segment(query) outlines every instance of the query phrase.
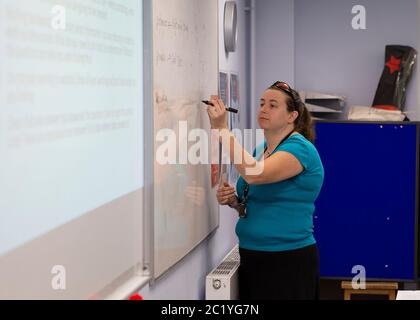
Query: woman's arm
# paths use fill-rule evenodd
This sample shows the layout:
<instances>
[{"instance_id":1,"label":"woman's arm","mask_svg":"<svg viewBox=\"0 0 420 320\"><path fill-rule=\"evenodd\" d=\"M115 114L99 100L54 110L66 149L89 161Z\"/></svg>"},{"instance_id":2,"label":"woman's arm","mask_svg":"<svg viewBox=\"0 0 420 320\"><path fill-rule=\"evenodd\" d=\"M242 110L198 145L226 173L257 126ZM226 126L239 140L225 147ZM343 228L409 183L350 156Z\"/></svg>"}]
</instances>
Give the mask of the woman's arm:
<instances>
[{"instance_id":1,"label":"woman's arm","mask_svg":"<svg viewBox=\"0 0 420 320\"><path fill-rule=\"evenodd\" d=\"M220 129L220 133L222 145L224 150L229 150L229 157L231 162L233 163L240 174L248 184L265 184L283 181L299 174L305 169L297 158L289 152L281 151L277 152L267 159L258 161L241 146L234 135L226 128ZM237 159L237 163L235 163L235 158Z\"/></svg>"},{"instance_id":2,"label":"woman's arm","mask_svg":"<svg viewBox=\"0 0 420 320\"><path fill-rule=\"evenodd\" d=\"M248 184L264 184L282 181L297 175L303 171L303 167L297 158L290 153L282 151L276 153L269 158L258 161L253 158L239 143L234 135L229 131L227 123L227 113L222 101L217 96L212 96L211 101L214 106L208 108L208 113L211 124L211 128L219 130L219 135L224 151L229 150L229 156L231 163L233 163L240 174Z\"/></svg>"}]
</instances>

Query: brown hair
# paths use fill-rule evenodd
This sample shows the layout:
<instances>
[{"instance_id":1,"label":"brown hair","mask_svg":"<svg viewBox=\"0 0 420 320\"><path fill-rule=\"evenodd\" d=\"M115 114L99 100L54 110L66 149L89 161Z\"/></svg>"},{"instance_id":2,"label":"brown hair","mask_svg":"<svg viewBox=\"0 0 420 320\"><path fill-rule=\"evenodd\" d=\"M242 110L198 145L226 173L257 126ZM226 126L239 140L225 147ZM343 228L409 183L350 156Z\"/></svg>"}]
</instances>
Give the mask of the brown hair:
<instances>
[{"instance_id":1,"label":"brown hair","mask_svg":"<svg viewBox=\"0 0 420 320\"><path fill-rule=\"evenodd\" d=\"M286 97L287 110L290 112L297 111L299 114L294 123L295 125L295 130L304 136L308 140L314 143L315 139L315 132L312 120L311 115L305 104L300 97L299 93L288 86L288 91L283 90L275 86L272 86L268 89L274 89L285 93Z\"/></svg>"},{"instance_id":2,"label":"brown hair","mask_svg":"<svg viewBox=\"0 0 420 320\"><path fill-rule=\"evenodd\" d=\"M293 95L293 100L288 94L286 100L287 108L289 112L297 111L299 114L294 123L295 125L295 130L304 136L308 140L314 143L315 139L315 132L313 124L311 115L305 104L300 97L298 93L294 89L290 89Z\"/></svg>"}]
</instances>

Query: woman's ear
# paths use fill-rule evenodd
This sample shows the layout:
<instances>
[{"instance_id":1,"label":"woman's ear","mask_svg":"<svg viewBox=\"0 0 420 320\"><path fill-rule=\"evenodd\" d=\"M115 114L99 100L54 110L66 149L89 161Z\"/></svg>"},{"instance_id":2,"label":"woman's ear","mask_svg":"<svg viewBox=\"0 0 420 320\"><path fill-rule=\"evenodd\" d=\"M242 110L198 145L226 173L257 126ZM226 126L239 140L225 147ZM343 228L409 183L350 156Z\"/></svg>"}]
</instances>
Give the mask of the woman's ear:
<instances>
[{"instance_id":1,"label":"woman's ear","mask_svg":"<svg viewBox=\"0 0 420 320\"><path fill-rule=\"evenodd\" d=\"M294 111L290 113L289 116L289 123L294 123L297 118L298 118L299 114L299 112L298 111Z\"/></svg>"}]
</instances>

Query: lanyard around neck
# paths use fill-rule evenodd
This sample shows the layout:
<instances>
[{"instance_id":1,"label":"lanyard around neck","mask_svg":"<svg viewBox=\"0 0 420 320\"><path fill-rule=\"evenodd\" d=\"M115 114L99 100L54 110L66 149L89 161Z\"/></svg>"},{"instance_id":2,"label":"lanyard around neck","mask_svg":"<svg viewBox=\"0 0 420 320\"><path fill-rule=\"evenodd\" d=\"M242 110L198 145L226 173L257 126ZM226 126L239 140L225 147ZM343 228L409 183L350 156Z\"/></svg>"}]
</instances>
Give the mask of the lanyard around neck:
<instances>
[{"instance_id":1,"label":"lanyard around neck","mask_svg":"<svg viewBox=\"0 0 420 320\"><path fill-rule=\"evenodd\" d=\"M247 199L249 190L249 185L244 179L245 184L244 191L244 200L243 202L247 203ZM273 151L273 152L286 140L290 137L295 130L292 130L289 134L284 137ZM264 154L267 149L267 145L264 150ZM271 156L272 153L270 153L270 154L267 158L270 156Z\"/></svg>"},{"instance_id":2,"label":"lanyard around neck","mask_svg":"<svg viewBox=\"0 0 420 320\"><path fill-rule=\"evenodd\" d=\"M290 137L295 130L293 130L287 134L279 143L276 147L267 157L267 158L271 156L274 151L286 140ZM268 147L269 146L265 146L264 153L264 155L266 151Z\"/></svg>"}]
</instances>

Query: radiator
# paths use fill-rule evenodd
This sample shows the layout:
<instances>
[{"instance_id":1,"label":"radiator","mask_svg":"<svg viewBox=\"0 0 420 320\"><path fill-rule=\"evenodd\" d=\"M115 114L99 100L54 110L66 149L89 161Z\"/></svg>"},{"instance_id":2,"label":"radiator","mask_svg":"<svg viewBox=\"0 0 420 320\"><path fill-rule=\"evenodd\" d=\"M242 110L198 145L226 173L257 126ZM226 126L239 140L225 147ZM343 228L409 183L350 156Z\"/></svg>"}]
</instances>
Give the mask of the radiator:
<instances>
[{"instance_id":1,"label":"radiator","mask_svg":"<svg viewBox=\"0 0 420 320\"><path fill-rule=\"evenodd\" d=\"M238 244L231 250L215 269L212 270L206 277L206 300L236 300L239 298L238 289L238 269L240 261L239 250Z\"/></svg>"}]
</instances>

